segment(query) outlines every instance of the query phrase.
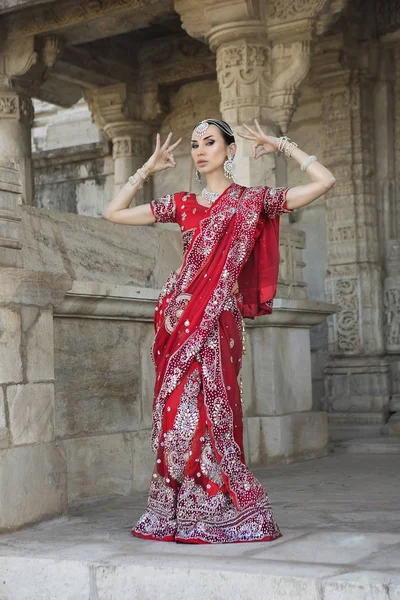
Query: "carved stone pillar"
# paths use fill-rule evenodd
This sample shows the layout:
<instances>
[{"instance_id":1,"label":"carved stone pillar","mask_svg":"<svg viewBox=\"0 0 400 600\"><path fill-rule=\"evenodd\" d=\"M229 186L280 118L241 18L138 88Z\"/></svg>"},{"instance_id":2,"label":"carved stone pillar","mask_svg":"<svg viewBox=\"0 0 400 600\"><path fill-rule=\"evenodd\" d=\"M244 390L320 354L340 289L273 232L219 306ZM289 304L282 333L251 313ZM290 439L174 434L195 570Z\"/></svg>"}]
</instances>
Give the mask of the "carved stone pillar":
<instances>
[{"instance_id":1,"label":"carved stone pillar","mask_svg":"<svg viewBox=\"0 0 400 600\"><path fill-rule=\"evenodd\" d=\"M23 41L20 45L12 44L5 45L0 54L0 159L7 160L12 159L17 161L20 169L22 185L22 200L24 204L32 205L34 196L31 157L31 129L34 114L31 99L28 95L16 91L11 77L27 72L31 66L36 61L37 55L33 48L33 38Z\"/></svg>"},{"instance_id":2,"label":"carved stone pillar","mask_svg":"<svg viewBox=\"0 0 400 600\"><path fill-rule=\"evenodd\" d=\"M392 86L393 99L387 102L389 109L386 121L390 136L387 145L387 165L390 170L386 185L388 189L384 197L386 201L383 212L385 226L384 231L386 252L385 256L386 266L386 276L384 282L385 326L386 347L392 371L392 396L389 403L389 412L388 431L389 435L400 435L400 211L398 206L400 190L400 142L399 138L400 132L400 50L397 43L387 50L389 66L389 71L394 78L388 81Z\"/></svg>"},{"instance_id":3,"label":"carved stone pillar","mask_svg":"<svg viewBox=\"0 0 400 600\"><path fill-rule=\"evenodd\" d=\"M340 308L330 321L329 338L331 358L326 367L326 389L325 406L329 413L331 436L336 439L379 433L386 418L390 393L390 370L386 358L383 331L383 301L381 251L379 245L373 129L374 117L373 95L376 79L373 66L377 62L373 47L362 48L364 65L357 63L355 52L347 67L343 67L343 39L339 36L325 39L319 46L315 63L315 76L321 92L325 133L325 147L324 162L335 174L338 182L326 198L327 236L329 263L326 281L327 297Z\"/></svg>"},{"instance_id":4,"label":"carved stone pillar","mask_svg":"<svg viewBox=\"0 0 400 600\"><path fill-rule=\"evenodd\" d=\"M18 211L18 207L22 202L22 188L19 167L18 163L13 159L0 158L0 267L22 267L20 232L20 224L21 218Z\"/></svg>"},{"instance_id":5,"label":"carved stone pillar","mask_svg":"<svg viewBox=\"0 0 400 600\"><path fill-rule=\"evenodd\" d=\"M243 122L251 124L256 117L262 126L267 127L273 133L277 134L278 128L271 124L268 117L269 69L270 69L269 50L263 23L256 21L247 21L238 23L230 23L216 27L210 31L208 38L211 49L217 53L217 75L221 97L220 108L222 118L228 122L235 131L240 130ZM246 185L261 185L275 183L275 156L264 157L258 161L254 161L251 155L251 146L249 142L237 136L236 140L238 147L236 156L237 172L238 181Z\"/></svg>"},{"instance_id":6,"label":"carved stone pillar","mask_svg":"<svg viewBox=\"0 0 400 600\"><path fill-rule=\"evenodd\" d=\"M31 153L31 130L34 114L31 98L39 88L44 79L48 69L52 67L61 48L61 42L53 36L45 36L39 40L30 36L12 40L1 40L0 59L0 159L14 159L19 165L22 187L22 202L31 206L34 202L34 192Z\"/></svg>"},{"instance_id":7,"label":"carved stone pillar","mask_svg":"<svg viewBox=\"0 0 400 600\"><path fill-rule=\"evenodd\" d=\"M151 125L137 118L141 114L140 107L141 97L137 94L131 92L124 83L113 86L85 90L84 94L92 114L93 122L111 139L113 146L115 194L126 183L130 175L134 174L139 167L148 159L151 153L151 140L152 130ZM145 185L134 199L134 204L142 204L151 200L151 185Z\"/></svg>"},{"instance_id":8,"label":"carved stone pillar","mask_svg":"<svg viewBox=\"0 0 400 600\"><path fill-rule=\"evenodd\" d=\"M294 460L301 456L314 457L324 455L327 451L328 430L326 412L312 412L311 375L311 356L309 350L309 326L325 320L335 309L329 304L318 305L307 299L306 288L302 273L302 250L305 246L304 232L289 227L288 214L281 218L280 242L281 264L277 297L273 315L247 323L249 354L244 361L244 403L247 458L254 464ZM273 135L286 131L297 106L297 88L307 73L309 62L309 45L300 44L306 51L299 57L297 44L275 46L267 41L264 24L259 21L251 20L215 26L207 36L212 49L217 52L217 74L221 97L220 110L223 118L237 131L243 122L251 123L256 117L263 128ZM251 155L251 144L237 135L237 180L241 184L278 186L286 184L286 164L283 155L271 154L255 162ZM283 374L292 371L303 374L292 381L298 392L285 388L288 381ZM304 362L296 362L299 347L306 349L302 355ZM286 440L274 445L272 439ZM279 368L275 362L279 355Z\"/></svg>"}]
</instances>

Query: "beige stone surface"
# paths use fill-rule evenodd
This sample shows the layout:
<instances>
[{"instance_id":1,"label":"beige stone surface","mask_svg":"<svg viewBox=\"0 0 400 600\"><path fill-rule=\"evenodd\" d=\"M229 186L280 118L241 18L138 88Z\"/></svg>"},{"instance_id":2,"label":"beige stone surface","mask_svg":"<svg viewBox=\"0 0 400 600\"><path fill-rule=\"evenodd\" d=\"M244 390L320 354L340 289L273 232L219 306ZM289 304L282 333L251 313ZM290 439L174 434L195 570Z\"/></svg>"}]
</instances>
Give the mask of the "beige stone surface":
<instances>
[{"instance_id":1,"label":"beige stone surface","mask_svg":"<svg viewBox=\"0 0 400 600\"><path fill-rule=\"evenodd\" d=\"M247 417L244 424L247 429L248 451L247 458L250 464L265 464L277 462L291 462L306 457L310 458L322 456L327 453L328 435L328 427L327 414L323 412L300 412L284 415L263 417Z\"/></svg>"},{"instance_id":2,"label":"beige stone surface","mask_svg":"<svg viewBox=\"0 0 400 600\"><path fill-rule=\"evenodd\" d=\"M4 305L12 302L21 305L30 305L41 307L51 305L55 306L63 300L65 293L72 285L72 281L65 271L59 272L52 272L46 268L46 264L43 264L43 270L30 270L23 268L2 268L0 271L0 304Z\"/></svg>"},{"instance_id":3,"label":"beige stone surface","mask_svg":"<svg viewBox=\"0 0 400 600\"><path fill-rule=\"evenodd\" d=\"M67 484L65 463L63 456L53 443L39 444L14 447L0 450L0 530L11 528L15 528L63 513L66 509L67 503Z\"/></svg>"},{"instance_id":4,"label":"beige stone surface","mask_svg":"<svg viewBox=\"0 0 400 600\"><path fill-rule=\"evenodd\" d=\"M140 351L141 341L149 325L130 321L66 318L55 318L55 357L56 433L57 438L115 433L121 431L131 431L141 428L141 384Z\"/></svg>"},{"instance_id":5,"label":"beige stone surface","mask_svg":"<svg viewBox=\"0 0 400 600\"><path fill-rule=\"evenodd\" d=\"M276 518L284 537L270 543L195 545L151 542L132 537L130 531L146 505L147 493L138 493L126 498L112 498L94 502L74 503L67 517L53 520L23 531L0 535L0 570L3 594L10 600L30 600L45 593L48 600L130 600L138 598L196 599L206 594L215 599L238 598L242 600L319 600L328 596L332 600L398 600L400 588L399 564L400 546L398 499L400 493L397 456L353 456L331 455L325 458L289 465L259 469L254 472L269 493ZM385 502L381 501L385 489Z\"/></svg>"},{"instance_id":6,"label":"beige stone surface","mask_svg":"<svg viewBox=\"0 0 400 600\"><path fill-rule=\"evenodd\" d=\"M146 331L141 339L140 348L140 364L141 386L140 390L141 402L141 428L151 428L152 424L152 414L154 393L155 377L155 367L151 359L150 352L154 338L154 329L153 322L146 327Z\"/></svg>"},{"instance_id":7,"label":"beige stone surface","mask_svg":"<svg viewBox=\"0 0 400 600\"><path fill-rule=\"evenodd\" d=\"M27 371L27 378L29 382L48 380L54 380L54 363L53 330L53 314L51 310L45 310L39 311L39 308L31 306L22 306L21 311L22 327L26 349Z\"/></svg>"},{"instance_id":8,"label":"beige stone surface","mask_svg":"<svg viewBox=\"0 0 400 600\"><path fill-rule=\"evenodd\" d=\"M7 424L5 408L5 403L4 392L2 387L0 387L0 449L8 447L9 443L9 432Z\"/></svg>"},{"instance_id":9,"label":"beige stone surface","mask_svg":"<svg viewBox=\"0 0 400 600\"><path fill-rule=\"evenodd\" d=\"M65 439L59 442L60 446L64 449L68 472L68 501L70 502L78 498L90 498L115 494L126 495L132 493L134 489L132 474L133 474L132 433L117 433L108 435L98 435L87 437Z\"/></svg>"},{"instance_id":10,"label":"beige stone surface","mask_svg":"<svg viewBox=\"0 0 400 600\"><path fill-rule=\"evenodd\" d=\"M151 429L132 433L132 443L133 477L133 490L138 491L148 491L152 473L154 468L156 457L151 448Z\"/></svg>"},{"instance_id":11,"label":"beige stone surface","mask_svg":"<svg viewBox=\"0 0 400 600\"><path fill-rule=\"evenodd\" d=\"M36 271L45 270L50 273L67 273L72 280L133 285L148 287L161 287L168 271L179 266L181 259L180 233L154 226L141 227L113 224L101 218L88 217L36 208L22 207L22 234L25 240L22 251L24 268ZM162 245L159 238L163 239Z\"/></svg>"},{"instance_id":12,"label":"beige stone surface","mask_svg":"<svg viewBox=\"0 0 400 600\"><path fill-rule=\"evenodd\" d=\"M271 415L279 415L301 411L309 411L312 407L311 367L309 333L308 329L283 327L264 327L252 329L250 333L252 348L252 360L253 368L252 373L255 399L253 403L255 414L264 416Z\"/></svg>"},{"instance_id":13,"label":"beige stone surface","mask_svg":"<svg viewBox=\"0 0 400 600\"><path fill-rule=\"evenodd\" d=\"M22 359L20 354L21 334L21 323L19 311L13 308L8 308L0 305L0 329L1 333L0 340L0 384L12 382L17 383L22 380L23 375L22 370Z\"/></svg>"},{"instance_id":14,"label":"beige stone surface","mask_svg":"<svg viewBox=\"0 0 400 600\"><path fill-rule=\"evenodd\" d=\"M29 384L11 385L7 387L7 402L9 414L11 441L15 445L31 444L41 442L48 442L54 440L54 387L53 383L27 383Z\"/></svg>"}]
</instances>

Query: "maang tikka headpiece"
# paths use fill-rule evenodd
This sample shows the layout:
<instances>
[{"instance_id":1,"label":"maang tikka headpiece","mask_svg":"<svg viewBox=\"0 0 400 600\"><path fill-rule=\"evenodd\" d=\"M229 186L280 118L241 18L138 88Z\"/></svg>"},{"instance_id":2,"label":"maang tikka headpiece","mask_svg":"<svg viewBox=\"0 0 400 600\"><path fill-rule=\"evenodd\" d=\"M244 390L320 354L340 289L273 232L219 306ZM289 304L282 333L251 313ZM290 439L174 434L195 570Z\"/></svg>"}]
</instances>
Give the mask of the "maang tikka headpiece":
<instances>
[{"instance_id":1,"label":"maang tikka headpiece","mask_svg":"<svg viewBox=\"0 0 400 600\"><path fill-rule=\"evenodd\" d=\"M210 119L202 121L195 127L194 133L200 137L204 136L210 124L214 124L222 131L234 139L234 135L233 131L229 125L217 119Z\"/></svg>"},{"instance_id":2,"label":"maang tikka headpiece","mask_svg":"<svg viewBox=\"0 0 400 600\"><path fill-rule=\"evenodd\" d=\"M200 137L203 137L205 134L209 126L209 123L205 120L201 122L200 122L195 129L195 133Z\"/></svg>"}]
</instances>

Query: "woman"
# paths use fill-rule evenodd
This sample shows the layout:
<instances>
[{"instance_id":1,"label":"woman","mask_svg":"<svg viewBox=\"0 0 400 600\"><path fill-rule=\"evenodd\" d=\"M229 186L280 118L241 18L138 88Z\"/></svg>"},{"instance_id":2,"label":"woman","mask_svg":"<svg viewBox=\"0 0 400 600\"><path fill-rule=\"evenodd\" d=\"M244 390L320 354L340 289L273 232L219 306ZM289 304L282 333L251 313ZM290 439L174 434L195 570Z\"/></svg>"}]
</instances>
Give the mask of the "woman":
<instances>
[{"instance_id":1,"label":"woman","mask_svg":"<svg viewBox=\"0 0 400 600\"><path fill-rule=\"evenodd\" d=\"M179 270L170 274L158 299L155 315L155 338L152 351L156 372L153 418L152 447L156 455L147 508L132 530L133 535L152 540L191 543L213 543L270 541L282 536L274 521L268 497L261 485L244 463L241 390L238 381L242 358L243 318L271 313L277 283L279 262L279 214L310 204L335 184L334 176L313 157L309 157L287 138L277 138L266 135L255 120L255 128L246 127L242 137L253 142L253 158L280 150L293 157L310 176L311 183L290 188L246 187L232 183L236 146L232 129L224 121L209 119L194 127L191 144L197 179L205 175L207 185L199 196L185 192L163 196L146 205L127 208L137 192L152 173L177 167L172 153L182 140L171 143L171 132L162 146L157 133L155 152L120 191L103 213L103 217L115 223L142 225L158 222L177 222L183 234L184 260Z\"/></svg>"}]
</instances>

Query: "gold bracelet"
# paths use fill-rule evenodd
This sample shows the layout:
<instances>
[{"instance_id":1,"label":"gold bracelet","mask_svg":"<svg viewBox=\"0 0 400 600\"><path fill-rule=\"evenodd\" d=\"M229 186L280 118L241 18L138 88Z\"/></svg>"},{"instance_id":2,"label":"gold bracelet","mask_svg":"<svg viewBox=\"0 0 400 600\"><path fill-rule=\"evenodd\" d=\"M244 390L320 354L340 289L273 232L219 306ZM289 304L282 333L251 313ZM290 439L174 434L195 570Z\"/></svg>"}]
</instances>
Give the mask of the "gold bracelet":
<instances>
[{"instance_id":1,"label":"gold bracelet","mask_svg":"<svg viewBox=\"0 0 400 600\"><path fill-rule=\"evenodd\" d=\"M128 179L128 183L132 186L139 182L137 180L135 175L139 175L142 180L141 188L143 184L143 182L148 182L152 174L152 172L149 168L144 165L138 169L135 174L129 177Z\"/></svg>"}]
</instances>

